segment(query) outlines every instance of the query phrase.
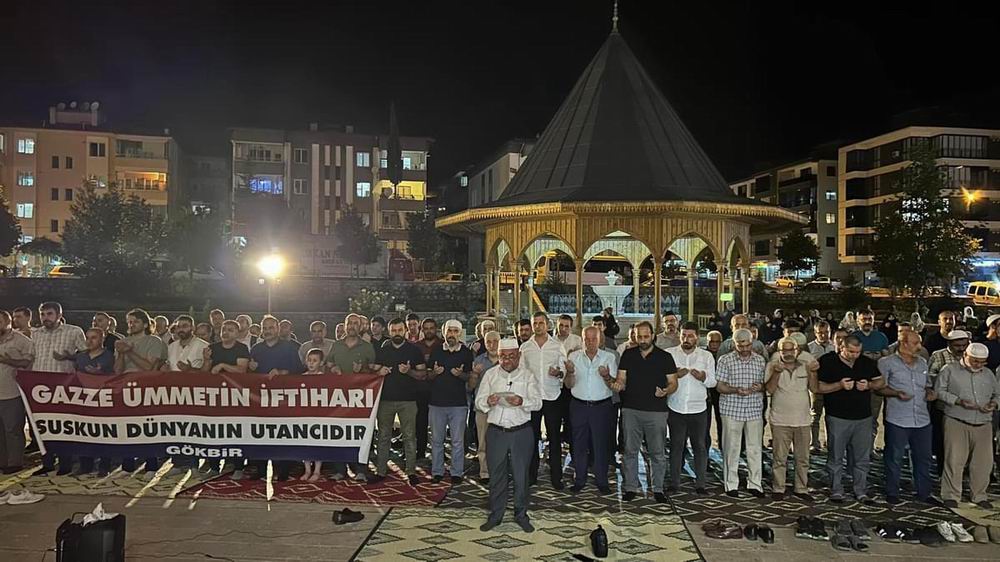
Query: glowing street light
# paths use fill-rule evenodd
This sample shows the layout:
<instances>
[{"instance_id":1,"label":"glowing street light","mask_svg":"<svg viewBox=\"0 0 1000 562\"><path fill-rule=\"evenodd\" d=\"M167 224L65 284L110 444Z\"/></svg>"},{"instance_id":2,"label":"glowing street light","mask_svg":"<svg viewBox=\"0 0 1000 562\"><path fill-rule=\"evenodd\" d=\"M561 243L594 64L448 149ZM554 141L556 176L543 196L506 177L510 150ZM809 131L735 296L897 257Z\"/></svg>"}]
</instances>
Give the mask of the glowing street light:
<instances>
[{"instance_id":1,"label":"glowing street light","mask_svg":"<svg viewBox=\"0 0 1000 562\"><path fill-rule=\"evenodd\" d=\"M283 272L285 268L285 261L282 256L275 254L270 254L260 259L256 265L263 276L262 283L266 283L267 289L267 313L271 315L272 309L272 287Z\"/></svg>"},{"instance_id":2,"label":"glowing street light","mask_svg":"<svg viewBox=\"0 0 1000 562\"><path fill-rule=\"evenodd\" d=\"M967 188L963 187L961 189L962 196L966 203L967 211L968 213L971 209L971 205L978 200L979 196L978 191L969 191Z\"/></svg>"}]
</instances>

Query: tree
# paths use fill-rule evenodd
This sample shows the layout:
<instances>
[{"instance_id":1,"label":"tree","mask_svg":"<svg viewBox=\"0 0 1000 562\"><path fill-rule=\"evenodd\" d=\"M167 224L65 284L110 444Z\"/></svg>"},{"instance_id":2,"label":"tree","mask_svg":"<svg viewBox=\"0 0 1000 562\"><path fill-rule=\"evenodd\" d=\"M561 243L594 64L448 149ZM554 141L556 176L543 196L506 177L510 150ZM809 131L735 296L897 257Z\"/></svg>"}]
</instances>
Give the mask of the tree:
<instances>
[{"instance_id":1,"label":"tree","mask_svg":"<svg viewBox=\"0 0 1000 562\"><path fill-rule=\"evenodd\" d=\"M43 258L53 258L60 257L62 253L62 247L60 243L45 237L39 237L20 245L18 251L22 254L37 256Z\"/></svg>"},{"instance_id":2,"label":"tree","mask_svg":"<svg viewBox=\"0 0 1000 562\"><path fill-rule=\"evenodd\" d=\"M445 250L443 237L435 226L433 217L425 212L410 214L408 220L408 251L411 257L417 260L421 260L426 270L439 271Z\"/></svg>"},{"instance_id":3,"label":"tree","mask_svg":"<svg viewBox=\"0 0 1000 562\"><path fill-rule=\"evenodd\" d=\"M819 251L814 241L799 229L795 229L782 238L781 244L777 250L777 256L782 271L797 271L812 269L819 260Z\"/></svg>"},{"instance_id":4,"label":"tree","mask_svg":"<svg viewBox=\"0 0 1000 562\"><path fill-rule=\"evenodd\" d=\"M7 201L2 192L0 192L0 257L5 257L11 255L19 243L21 238L21 229L18 220L10 211Z\"/></svg>"},{"instance_id":5,"label":"tree","mask_svg":"<svg viewBox=\"0 0 1000 562\"><path fill-rule=\"evenodd\" d=\"M170 223L167 241L167 249L174 269L186 270L191 278L195 270L205 271L211 269L222 269L221 264L226 261L227 253L223 238L221 221L211 212L194 212L186 209Z\"/></svg>"},{"instance_id":6,"label":"tree","mask_svg":"<svg viewBox=\"0 0 1000 562\"><path fill-rule=\"evenodd\" d=\"M944 176L937 166L934 152L926 141L910 148L910 165L904 169L898 184L897 199L883 205L882 219L876 222L872 253L874 271L896 293L906 289L919 298L926 294L928 287L939 284L950 285L952 278L965 274L971 268L971 259L980 247L979 241L967 233L960 220L951 212L949 200L944 192L947 188Z\"/></svg>"},{"instance_id":7,"label":"tree","mask_svg":"<svg viewBox=\"0 0 1000 562\"><path fill-rule=\"evenodd\" d=\"M154 261L161 256L165 245L165 226L162 218L154 214L150 206L136 196L125 197L121 191L113 187L100 195L91 187L84 187L71 208L71 219L67 221L63 235L63 260L76 265L81 275L103 286L116 288L141 287L158 276Z\"/></svg>"},{"instance_id":8,"label":"tree","mask_svg":"<svg viewBox=\"0 0 1000 562\"><path fill-rule=\"evenodd\" d=\"M359 266L376 262L379 257L379 246L377 238L364 223L359 215L354 211L352 207L348 207L335 225L333 234L337 240L337 251L344 260L352 265L354 276L358 275Z\"/></svg>"}]
</instances>

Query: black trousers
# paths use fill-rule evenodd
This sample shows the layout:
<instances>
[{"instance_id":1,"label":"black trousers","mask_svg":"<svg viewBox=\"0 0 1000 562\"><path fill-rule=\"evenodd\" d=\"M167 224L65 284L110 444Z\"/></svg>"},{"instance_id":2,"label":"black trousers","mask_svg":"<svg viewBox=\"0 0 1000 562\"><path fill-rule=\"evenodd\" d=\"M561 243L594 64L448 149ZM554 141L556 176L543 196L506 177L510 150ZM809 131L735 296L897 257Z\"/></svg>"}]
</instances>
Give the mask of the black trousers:
<instances>
[{"instance_id":1,"label":"black trousers","mask_svg":"<svg viewBox=\"0 0 1000 562\"><path fill-rule=\"evenodd\" d=\"M608 487L609 449L610 442L609 435L613 435L612 415L614 410L610 399L595 403L588 403L571 397L569 405L569 416L572 421L573 449L575 453L572 457L575 470L575 485L580 486L585 485L592 452L593 456L592 462L594 478L598 487Z\"/></svg>"},{"instance_id":2,"label":"black trousers","mask_svg":"<svg viewBox=\"0 0 1000 562\"><path fill-rule=\"evenodd\" d=\"M429 431L429 403L430 389L428 383L421 381L417 383L416 401L417 405L417 411L415 428L416 436L416 455L417 459L422 459L426 457Z\"/></svg>"},{"instance_id":3,"label":"black trousers","mask_svg":"<svg viewBox=\"0 0 1000 562\"><path fill-rule=\"evenodd\" d=\"M706 484L707 460L707 451L705 447L704 437L709 418L708 410L694 414L682 414L669 409L667 421L670 435L670 480L672 486L679 487L683 467L686 444L690 440L694 458L694 466L696 477L696 488L704 488Z\"/></svg>"},{"instance_id":4,"label":"black trousers","mask_svg":"<svg viewBox=\"0 0 1000 562\"><path fill-rule=\"evenodd\" d=\"M548 465L551 478L556 481L562 480L562 460L563 424L569 417L568 404L571 393L564 388L558 399L550 401L544 400L541 410L532 412L531 422L535 440L531 464L529 468L529 477L533 480L537 479L540 462L538 444L541 440L541 428L543 417L549 446L548 459Z\"/></svg>"},{"instance_id":5,"label":"black trousers","mask_svg":"<svg viewBox=\"0 0 1000 562\"><path fill-rule=\"evenodd\" d=\"M720 452L722 449L722 435L723 435L720 409L719 411L720 393L714 388L708 389L711 401L709 407L712 411L715 422L717 440L719 444ZM706 424L706 450L710 450L712 445L711 434L711 419Z\"/></svg>"}]
</instances>

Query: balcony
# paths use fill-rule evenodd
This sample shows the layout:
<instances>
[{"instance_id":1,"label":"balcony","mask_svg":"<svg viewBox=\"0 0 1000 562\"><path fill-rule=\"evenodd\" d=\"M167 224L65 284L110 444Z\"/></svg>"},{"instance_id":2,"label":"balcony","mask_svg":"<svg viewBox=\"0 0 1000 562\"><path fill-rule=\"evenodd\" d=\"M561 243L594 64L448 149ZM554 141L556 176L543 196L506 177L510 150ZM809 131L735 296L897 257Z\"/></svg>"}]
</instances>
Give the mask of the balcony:
<instances>
[{"instance_id":1,"label":"balcony","mask_svg":"<svg viewBox=\"0 0 1000 562\"><path fill-rule=\"evenodd\" d=\"M161 153L156 153L148 151L127 151L123 152L116 152L116 157L121 158L151 159L165 159L165 156Z\"/></svg>"}]
</instances>

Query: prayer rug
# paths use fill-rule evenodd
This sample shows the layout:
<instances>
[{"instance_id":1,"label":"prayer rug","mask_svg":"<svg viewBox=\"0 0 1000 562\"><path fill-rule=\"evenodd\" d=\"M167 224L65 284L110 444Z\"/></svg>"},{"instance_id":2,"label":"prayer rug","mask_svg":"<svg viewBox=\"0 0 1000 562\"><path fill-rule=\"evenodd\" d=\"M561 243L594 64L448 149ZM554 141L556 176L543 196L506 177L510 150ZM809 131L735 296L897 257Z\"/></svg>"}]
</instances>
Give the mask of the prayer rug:
<instances>
[{"instance_id":1,"label":"prayer rug","mask_svg":"<svg viewBox=\"0 0 1000 562\"><path fill-rule=\"evenodd\" d=\"M528 512L536 531L526 534L513 521L511 511L506 514L504 522L489 532L483 533L478 528L486 520L486 511L481 509L424 509L396 508L391 511L365 543L355 557L358 562L373 562L467 560L508 561L518 560L573 561L575 553L593 557L588 534L600 524L608 534L609 556L603 560L656 561L668 560L687 561L703 560L694 542L679 517L648 514L624 513L607 514L538 510Z\"/></svg>"},{"instance_id":2,"label":"prayer rug","mask_svg":"<svg viewBox=\"0 0 1000 562\"><path fill-rule=\"evenodd\" d=\"M184 489L200 484L216 476L202 473L196 470L187 470L174 474L168 474L172 466L169 461L159 469L154 477L150 479L145 478L141 469L133 473L123 472L120 468L113 471L106 477L99 477L95 474L75 476L71 475L57 476L54 470L45 476L31 476L40 466L29 467L18 473L5 476L0 482L0 491L24 489L47 495L68 495L152 497L174 498Z\"/></svg>"},{"instance_id":3,"label":"prayer rug","mask_svg":"<svg viewBox=\"0 0 1000 562\"><path fill-rule=\"evenodd\" d=\"M182 497L290 502L366 506L399 506L432 507L438 504L444 497L451 484L446 480L436 484L430 481L425 473L418 472L422 482L415 487L410 485L403 473L391 472L384 480L378 483L369 484L347 480L334 481L327 478L315 482L292 479L284 482L243 479L235 482L227 474L183 491Z\"/></svg>"}]
</instances>

